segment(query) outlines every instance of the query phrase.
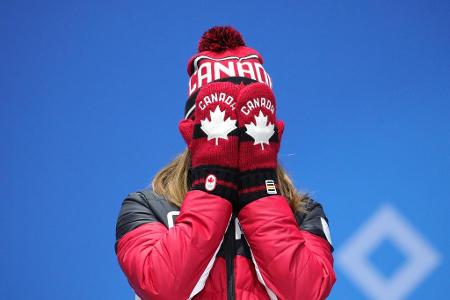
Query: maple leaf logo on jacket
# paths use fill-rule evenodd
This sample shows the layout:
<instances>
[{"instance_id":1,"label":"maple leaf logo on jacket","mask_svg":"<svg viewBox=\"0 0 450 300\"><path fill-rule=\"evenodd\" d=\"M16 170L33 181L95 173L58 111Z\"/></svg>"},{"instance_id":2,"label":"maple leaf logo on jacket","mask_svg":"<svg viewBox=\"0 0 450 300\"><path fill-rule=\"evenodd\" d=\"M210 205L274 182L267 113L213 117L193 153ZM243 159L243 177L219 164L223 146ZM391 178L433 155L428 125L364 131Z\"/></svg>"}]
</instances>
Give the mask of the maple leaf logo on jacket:
<instances>
[{"instance_id":1,"label":"maple leaf logo on jacket","mask_svg":"<svg viewBox=\"0 0 450 300\"><path fill-rule=\"evenodd\" d=\"M271 123L267 124L267 116L264 115L260 109L258 117L255 114L255 125L252 121L250 124L245 124L246 129L246 133L252 137L255 140L254 145L259 144L261 145L262 150L264 150L264 144L269 145L269 140L274 133L274 124Z\"/></svg>"},{"instance_id":2,"label":"maple leaf logo on jacket","mask_svg":"<svg viewBox=\"0 0 450 300\"><path fill-rule=\"evenodd\" d=\"M218 139L220 138L228 140L228 134L236 128L236 120L232 120L229 116L225 121L225 111L220 110L218 105L214 111L214 112L210 111L210 116L211 120L210 121L206 118L203 120L201 120L201 128L208 136L207 140L215 139L215 145L218 145Z\"/></svg>"}]
</instances>

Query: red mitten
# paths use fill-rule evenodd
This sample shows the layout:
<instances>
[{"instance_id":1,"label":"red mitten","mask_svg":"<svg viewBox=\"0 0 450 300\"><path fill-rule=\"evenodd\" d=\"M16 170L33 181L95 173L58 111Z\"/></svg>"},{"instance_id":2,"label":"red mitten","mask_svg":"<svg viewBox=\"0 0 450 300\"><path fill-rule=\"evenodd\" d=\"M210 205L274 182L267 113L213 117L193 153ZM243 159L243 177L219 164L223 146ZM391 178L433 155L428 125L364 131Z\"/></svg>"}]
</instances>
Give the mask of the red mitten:
<instances>
[{"instance_id":1,"label":"red mitten","mask_svg":"<svg viewBox=\"0 0 450 300\"><path fill-rule=\"evenodd\" d=\"M232 202L237 198L238 150L238 136L236 112L236 103L240 88L239 86L229 82L215 82L203 87L198 94L196 100L195 105L194 120L188 119L182 120L179 125L179 129L187 144L190 151L192 164L191 163L190 176L192 185L192 189L200 190L220 196Z\"/></svg>"},{"instance_id":2,"label":"red mitten","mask_svg":"<svg viewBox=\"0 0 450 300\"><path fill-rule=\"evenodd\" d=\"M270 87L261 83L253 83L242 88L238 98L237 111L239 131L239 168L240 176L239 199L238 204L234 206L238 211L251 202L255 200L266 196L279 194L278 182L276 174L277 162L277 155L279 150L281 137L284 127L284 122L276 120L276 109L275 98Z\"/></svg>"}]
</instances>

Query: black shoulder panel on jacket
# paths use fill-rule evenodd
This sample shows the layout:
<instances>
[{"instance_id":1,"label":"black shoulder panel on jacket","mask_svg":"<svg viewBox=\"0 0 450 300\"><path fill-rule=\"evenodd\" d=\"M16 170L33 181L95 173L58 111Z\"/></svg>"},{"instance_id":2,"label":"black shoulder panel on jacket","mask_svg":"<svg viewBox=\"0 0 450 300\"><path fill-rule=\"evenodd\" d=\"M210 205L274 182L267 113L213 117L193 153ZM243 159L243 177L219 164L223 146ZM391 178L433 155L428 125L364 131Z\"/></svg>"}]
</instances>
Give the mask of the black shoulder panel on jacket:
<instances>
[{"instance_id":1,"label":"black shoulder panel on jacket","mask_svg":"<svg viewBox=\"0 0 450 300\"><path fill-rule=\"evenodd\" d=\"M155 222L156 218L150 208L149 204L147 200L141 192L135 192L128 195L123 202L120 210L116 225L116 242L124 235L128 232L132 230L140 225L151 222Z\"/></svg>"},{"instance_id":2,"label":"black shoulder panel on jacket","mask_svg":"<svg viewBox=\"0 0 450 300\"><path fill-rule=\"evenodd\" d=\"M121 237L141 225L152 222L159 222L168 227L168 212L173 211L178 211L178 208L163 198L159 197L150 189L144 189L137 192L131 193L125 198L122 204L116 224L116 239L115 248L117 251L117 244Z\"/></svg>"},{"instance_id":3,"label":"black shoulder panel on jacket","mask_svg":"<svg viewBox=\"0 0 450 300\"><path fill-rule=\"evenodd\" d=\"M305 207L306 212L295 213L295 216L298 223L302 229L326 239L329 243L332 249L330 233L328 225L328 220L325 214L321 204L311 199L306 202Z\"/></svg>"}]
</instances>

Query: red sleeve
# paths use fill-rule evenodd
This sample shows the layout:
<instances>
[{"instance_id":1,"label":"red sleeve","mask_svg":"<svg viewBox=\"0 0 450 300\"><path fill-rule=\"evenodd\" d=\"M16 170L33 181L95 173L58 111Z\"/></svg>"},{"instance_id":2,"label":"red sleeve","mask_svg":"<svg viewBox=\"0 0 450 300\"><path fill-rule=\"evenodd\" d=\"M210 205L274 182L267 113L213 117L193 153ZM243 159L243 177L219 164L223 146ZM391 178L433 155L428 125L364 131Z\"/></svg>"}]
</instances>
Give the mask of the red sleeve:
<instances>
[{"instance_id":1,"label":"red sleeve","mask_svg":"<svg viewBox=\"0 0 450 300\"><path fill-rule=\"evenodd\" d=\"M262 198L250 203L241 210L238 217L245 236L249 244L258 273L262 276L261 280L265 286L275 294L278 299L305 299L309 300L324 299L328 296L336 279L333 267L333 259L330 246L325 239L300 229L286 199L281 196L277 195Z\"/></svg>"},{"instance_id":2,"label":"red sleeve","mask_svg":"<svg viewBox=\"0 0 450 300\"><path fill-rule=\"evenodd\" d=\"M231 215L231 204L223 198L196 190L188 193L185 198L174 226L168 230L162 223L156 222L146 223L130 231L120 238L117 245L117 255L119 263L129 282L137 294L143 299L188 299L203 288L204 282L199 278L209 271L228 225Z\"/></svg>"}]
</instances>

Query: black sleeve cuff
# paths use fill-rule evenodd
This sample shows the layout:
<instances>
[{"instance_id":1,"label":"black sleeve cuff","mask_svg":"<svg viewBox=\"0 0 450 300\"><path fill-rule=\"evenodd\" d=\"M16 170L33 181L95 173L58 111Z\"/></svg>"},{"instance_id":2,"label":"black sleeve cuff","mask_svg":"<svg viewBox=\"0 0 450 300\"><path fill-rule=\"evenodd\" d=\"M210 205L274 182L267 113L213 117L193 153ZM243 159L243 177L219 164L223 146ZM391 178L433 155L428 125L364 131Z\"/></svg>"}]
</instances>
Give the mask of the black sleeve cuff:
<instances>
[{"instance_id":1,"label":"black sleeve cuff","mask_svg":"<svg viewBox=\"0 0 450 300\"><path fill-rule=\"evenodd\" d=\"M238 179L238 173L237 169L225 168L221 166L207 165L205 166L200 166L190 169L190 178L192 185L192 190L201 190L221 197L229 201L233 204L238 199L238 187L237 183Z\"/></svg>"},{"instance_id":2,"label":"black sleeve cuff","mask_svg":"<svg viewBox=\"0 0 450 300\"><path fill-rule=\"evenodd\" d=\"M275 169L258 169L241 173L240 175L239 196L239 200L235 208L239 212L243 207L252 202L258 199L269 196L274 195L278 195L281 193L279 191L278 180Z\"/></svg>"}]
</instances>

